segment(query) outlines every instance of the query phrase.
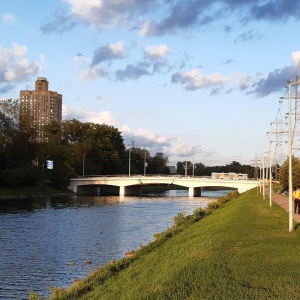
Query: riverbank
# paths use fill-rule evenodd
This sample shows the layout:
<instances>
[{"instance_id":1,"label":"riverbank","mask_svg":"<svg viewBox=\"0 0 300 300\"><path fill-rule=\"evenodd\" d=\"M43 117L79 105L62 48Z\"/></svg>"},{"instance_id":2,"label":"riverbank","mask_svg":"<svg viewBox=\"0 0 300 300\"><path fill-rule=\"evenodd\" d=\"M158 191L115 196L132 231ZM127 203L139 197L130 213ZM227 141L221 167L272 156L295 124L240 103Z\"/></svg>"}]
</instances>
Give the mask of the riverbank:
<instances>
[{"instance_id":1,"label":"riverbank","mask_svg":"<svg viewBox=\"0 0 300 300\"><path fill-rule=\"evenodd\" d=\"M34 197L60 196L64 195L68 195L72 194L72 192L68 190L55 188L48 185L44 185L42 186L11 187L0 187L0 200L15 199L24 199Z\"/></svg>"},{"instance_id":2,"label":"riverbank","mask_svg":"<svg viewBox=\"0 0 300 300\"><path fill-rule=\"evenodd\" d=\"M297 299L300 292L299 280L300 272L298 265L299 229L295 226L295 232L288 232L288 225L287 213L279 206L275 204L270 208L268 199L263 200L261 195L256 196L256 190L251 190L213 210L219 205L213 204L209 205L209 209L213 212L192 225L179 229L183 217L179 214L175 221L179 233L173 235L172 231L158 236L156 241L137 251L132 257L123 259L113 264L106 266L91 273L89 277L77 283L67 291L62 289L55 289L52 299L181 299ZM202 214L200 209L198 216Z\"/></svg>"}]
</instances>

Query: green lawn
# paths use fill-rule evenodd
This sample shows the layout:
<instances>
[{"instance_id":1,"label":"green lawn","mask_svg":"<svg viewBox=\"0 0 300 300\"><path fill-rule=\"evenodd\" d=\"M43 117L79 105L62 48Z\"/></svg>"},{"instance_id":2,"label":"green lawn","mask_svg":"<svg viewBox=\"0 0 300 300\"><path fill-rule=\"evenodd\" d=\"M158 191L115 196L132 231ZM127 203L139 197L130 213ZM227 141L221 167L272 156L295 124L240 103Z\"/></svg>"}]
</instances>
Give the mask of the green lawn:
<instances>
[{"instance_id":1,"label":"green lawn","mask_svg":"<svg viewBox=\"0 0 300 300\"><path fill-rule=\"evenodd\" d=\"M70 288L68 292L58 289L52 299L100 299L123 300L159 299L163 300L186 299L298 299L300 295L300 249L299 228L290 233L288 229L288 214L281 208L275 205L270 208L268 200L262 200L262 196L256 197L256 190L251 190L224 204L196 223L185 228L171 238L164 236L140 250L136 254L133 258L125 258L111 266L106 266L94 272L77 286ZM81 293L81 298L75 295ZM59 296L65 293L65 297Z\"/></svg>"}]
</instances>

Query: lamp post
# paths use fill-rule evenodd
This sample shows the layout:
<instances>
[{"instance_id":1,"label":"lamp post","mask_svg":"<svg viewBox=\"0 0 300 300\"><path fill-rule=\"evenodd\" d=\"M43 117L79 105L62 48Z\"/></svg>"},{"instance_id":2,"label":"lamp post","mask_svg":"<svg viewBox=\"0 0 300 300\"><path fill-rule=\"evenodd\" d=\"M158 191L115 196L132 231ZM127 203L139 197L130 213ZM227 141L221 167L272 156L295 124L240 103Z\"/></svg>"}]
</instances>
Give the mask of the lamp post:
<instances>
[{"instance_id":1,"label":"lamp post","mask_svg":"<svg viewBox=\"0 0 300 300\"><path fill-rule=\"evenodd\" d=\"M270 201L269 203L271 208L272 204L272 168L271 151L271 139L269 135L270 140L269 141L269 172L270 170L269 177L269 197Z\"/></svg>"},{"instance_id":2,"label":"lamp post","mask_svg":"<svg viewBox=\"0 0 300 300\"><path fill-rule=\"evenodd\" d=\"M194 147L193 148L193 179L194 177L195 169L194 158L195 154Z\"/></svg>"},{"instance_id":3,"label":"lamp post","mask_svg":"<svg viewBox=\"0 0 300 300\"><path fill-rule=\"evenodd\" d=\"M263 200L265 200L265 156L263 152L262 163L262 180L263 196Z\"/></svg>"},{"instance_id":4,"label":"lamp post","mask_svg":"<svg viewBox=\"0 0 300 300\"><path fill-rule=\"evenodd\" d=\"M145 148L144 159L144 176L146 176L146 169L148 165L148 163L146 161L146 150Z\"/></svg>"},{"instance_id":5,"label":"lamp post","mask_svg":"<svg viewBox=\"0 0 300 300\"><path fill-rule=\"evenodd\" d=\"M128 173L129 178L131 174L131 148L129 148L129 160Z\"/></svg>"},{"instance_id":6,"label":"lamp post","mask_svg":"<svg viewBox=\"0 0 300 300\"><path fill-rule=\"evenodd\" d=\"M271 145L272 141L271 138L271 134L273 134L273 132L267 132L267 133L269 136L269 193L270 205L271 208L272 204L272 158Z\"/></svg>"},{"instance_id":7,"label":"lamp post","mask_svg":"<svg viewBox=\"0 0 300 300\"><path fill-rule=\"evenodd\" d=\"M288 199L289 209L289 232L293 231L293 203L292 194L293 190L292 165L292 154L293 142L292 121L292 104L291 87L292 85L296 85L300 83L300 81L292 81L290 80L285 83L288 87L288 185L289 195ZM284 99L284 97L280 97L280 99Z\"/></svg>"},{"instance_id":8,"label":"lamp post","mask_svg":"<svg viewBox=\"0 0 300 300\"><path fill-rule=\"evenodd\" d=\"M85 151L83 154L83 159L82 172L82 177L85 177Z\"/></svg>"},{"instance_id":9,"label":"lamp post","mask_svg":"<svg viewBox=\"0 0 300 300\"><path fill-rule=\"evenodd\" d=\"M186 150L186 158L185 171L185 177L187 177L187 155L188 147Z\"/></svg>"}]
</instances>

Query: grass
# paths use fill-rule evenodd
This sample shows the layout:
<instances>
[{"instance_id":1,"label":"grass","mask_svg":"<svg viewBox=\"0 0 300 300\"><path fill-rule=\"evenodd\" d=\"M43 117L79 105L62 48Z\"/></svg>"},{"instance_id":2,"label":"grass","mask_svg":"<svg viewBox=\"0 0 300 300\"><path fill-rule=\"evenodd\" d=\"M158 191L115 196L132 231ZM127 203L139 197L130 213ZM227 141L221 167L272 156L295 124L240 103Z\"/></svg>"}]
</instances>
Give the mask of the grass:
<instances>
[{"instance_id":1,"label":"grass","mask_svg":"<svg viewBox=\"0 0 300 300\"><path fill-rule=\"evenodd\" d=\"M81 281L78 285L66 290L56 289L51 300L66 299L86 299L105 300L112 299L129 300L204 299L298 299L300 292L300 279L299 256L300 251L299 232L297 226L294 232L288 232L288 215L281 207L274 205L270 209L268 201L256 196L256 190L253 189L220 206L218 202L213 204L205 211L205 217L195 223L191 222L192 218L186 218L187 222L177 228L182 214L175 218L175 226L158 236L156 240L140 250L131 258L125 258L112 265L107 265L102 268L91 273L89 277Z\"/></svg>"}]
</instances>

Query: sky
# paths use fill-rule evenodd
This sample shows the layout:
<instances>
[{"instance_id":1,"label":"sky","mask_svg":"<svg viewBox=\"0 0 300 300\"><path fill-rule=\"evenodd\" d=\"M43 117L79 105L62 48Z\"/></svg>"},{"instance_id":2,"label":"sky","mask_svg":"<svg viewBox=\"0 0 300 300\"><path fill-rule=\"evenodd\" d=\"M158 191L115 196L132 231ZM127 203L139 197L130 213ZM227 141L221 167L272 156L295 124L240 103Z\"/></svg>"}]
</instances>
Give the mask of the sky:
<instances>
[{"instance_id":1,"label":"sky","mask_svg":"<svg viewBox=\"0 0 300 300\"><path fill-rule=\"evenodd\" d=\"M300 1L289 0L58 0L0 0L0 99L19 99L20 90L34 90L36 77L46 77L49 83L49 89L63 95L63 118L110 125L121 130L126 148L133 146L148 149L152 155L161 151L168 157L170 166L186 160L210 166L229 164L233 161L253 165L255 160L268 150L268 134L280 116L284 119L288 105L287 100L279 101L280 97L287 97L286 82L295 78L300 57L300 48L298 34L300 23Z\"/></svg>"}]
</instances>

